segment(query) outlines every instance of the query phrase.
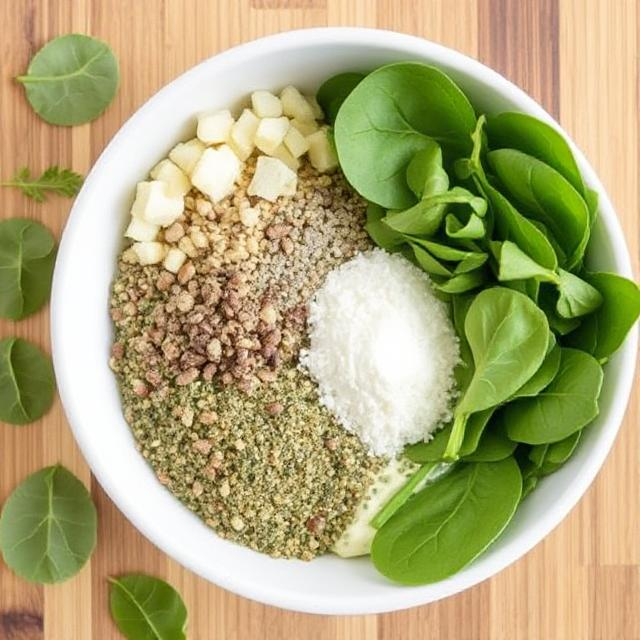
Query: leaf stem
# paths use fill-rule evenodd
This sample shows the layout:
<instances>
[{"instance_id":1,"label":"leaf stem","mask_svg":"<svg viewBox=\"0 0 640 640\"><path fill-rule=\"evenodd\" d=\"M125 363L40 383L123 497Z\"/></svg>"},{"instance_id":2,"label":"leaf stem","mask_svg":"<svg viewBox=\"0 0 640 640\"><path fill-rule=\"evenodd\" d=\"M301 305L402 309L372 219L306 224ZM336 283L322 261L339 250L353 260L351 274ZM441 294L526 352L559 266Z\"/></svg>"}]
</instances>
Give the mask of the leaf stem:
<instances>
[{"instance_id":1,"label":"leaf stem","mask_svg":"<svg viewBox=\"0 0 640 640\"><path fill-rule=\"evenodd\" d=\"M409 498L421 482L427 478L430 473L438 463L433 462L425 464L418 469L413 475L389 500L370 522L371 526L376 529L382 527Z\"/></svg>"},{"instance_id":2,"label":"leaf stem","mask_svg":"<svg viewBox=\"0 0 640 640\"><path fill-rule=\"evenodd\" d=\"M459 453L464 437L468 418L468 414L460 414L455 417L449 440L443 456L443 460L449 462L453 462L459 459Z\"/></svg>"}]
</instances>

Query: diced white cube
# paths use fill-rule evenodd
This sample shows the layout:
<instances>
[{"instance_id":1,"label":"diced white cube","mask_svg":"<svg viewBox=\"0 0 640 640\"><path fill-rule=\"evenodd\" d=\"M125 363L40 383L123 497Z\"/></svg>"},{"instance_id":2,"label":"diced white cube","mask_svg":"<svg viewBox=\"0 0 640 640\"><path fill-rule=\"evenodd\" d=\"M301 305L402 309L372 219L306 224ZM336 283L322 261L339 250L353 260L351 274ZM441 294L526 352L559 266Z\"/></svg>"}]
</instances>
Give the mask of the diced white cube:
<instances>
[{"instance_id":1,"label":"diced white cube","mask_svg":"<svg viewBox=\"0 0 640 640\"><path fill-rule=\"evenodd\" d=\"M297 187L297 176L295 172L290 169L280 160L276 158L265 156L261 156L257 158L256 170L252 180L247 190L247 194L257 196L273 202L280 196L289 195L294 195Z\"/></svg>"},{"instance_id":2,"label":"diced white cube","mask_svg":"<svg viewBox=\"0 0 640 640\"><path fill-rule=\"evenodd\" d=\"M222 143L228 140L232 125L234 124L234 120L229 110L225 109L202 114L198 117L197 130L197 138L207 145Z\"/></svg>"},{"instance_id":3,"label":"diced white cube","mask_svg":"<svg viewBox=\"0 0 640 640\"><path fill-rule=\"evenodd\" d=\"M143 265L149 265L161 263L165 256L165 246L159 242L138 242L133 244L131 248L137 257L140 264Z\"/></svg>"},{"instance_id":4,"label":"diced white cube","mask_svg":"<svg viewBox=\"0 0 640 640\"><path fill-rule=\"evenodd\" d=\"M234 191L234 184L240 177L242 165L237 156L227 144L219 147L206 149L195 167L191 177L193 185L210 198L214 203L219 201Z\"/></svg>"},{"instance_id":5,"label":"diced white cube","mask_svg":"<svg viewBox=\"0 0 640 640\"><path fill-rule=\"evenodd\" d=\"M277 118L264 118L260 120L255 136L255 145L264 153L271 155L275 150L283 141L289 127L289 120L285 117Z\"/></svg>"},{"instance_id":6,"label":"diced white cube","mask_svg":"<svg viewBox=\"0 0 640 640\"><path fill-rule=\"evenodd\" d=\"M254 139L260 121L250 109L244 109L240 117L234 124L231 129L229 144L240 160L245 160L252 154L255 144Z\"/></svg>"},{"instance_id":7,"label":"diced white cube","mask_svg":"<svg viewBox=\"0 0 640 640\"><path fill-rule=\"evenodd\" d=\"M295 118L290 121L290 126L295 127L300 133L306 137L317 131L320 128L315 120L300 120Z\"/></svg>"},{"instance_id":8,"label":"diced white cube","mask_svg":"<svg viewBox=\"0 0 640 640\"><path fill-rule=\"evenodd\" d=\"M175 163L168 159L164 159L153 168L150 173L151 178L167 183L169 193L174 194L184 195L190 191L191 187L191 182L187 176Z\"/></svg>"},{"instance_id":9,"label":"diced white cube","mask_svg":"<svg viewBox=\"0 0 640 640\"><path fill-rule=\"evenodd\" d=\"M260 90L252 93L251 98L253 111L259 118L276 117L276 118L282 116L282 104L279 98L270 92L268 91Z\"/></svg>"},{"instance_id":10,"label":"diced white cube","mask_svg":"<svg viewBox=\"0 0 640 640\"><path fill-rule=\"evenodd\" d=\"M313 112L315 120L324 120L324 113L315 96L305 96L305 97L311 108Z\"/></svg>"},{"instance_id":11,"label":"diced white cube","mask_svg":"<svg viewBox=\"0 0 640 640\"><path fill-rule=\"evenodd\" d=\"M315 119L314 110L304 96L294 86L287 86L281 93L280 98L283 107L283 111L286 116L306 121Z\"/></svg>"},{"instance_id":12,"label":"diced white cube","mask_svg":"<svg viewBox=\"0 0 640 640\"><path fill-rule=\"evenodd\" d=\"M296 158L298 158L308 151L309 145L304 135L297 129L294 126L290 125L284 138L284 144L292 155Z\"/></svg>"},{"instance_id":13,"label":"diced white cube","mask_svg":"<svg viewBox=\"0 0 640 640\"><path fill-rule=\"evenodd\" d=\"M155 240L156 237L160 228L159 225L149 223L139 218L132 217L128 226L125 232L125 236L136 241L144 241L146 242Z\"/></svg>"},{"instance_id":14,"label":"diced white cube","mask_svg":"<svg viewBox=\"0 0 640 640\"><path fill-rule=\"evenodd\" d=\"M136 197L131 210L131 215L153 225L168 226L174 222L184 211L184 199L182 195L169 193L167 182L156 180L137 183Z\"/></svg>"},{"instance_id":15,"label":"diced white cube","mask_svg":"<svg viewBox=\"0 0 640 640\"><path fill-rule=\"evenodd\" d=\"M338 159L334 148L329 139L326 129L322 129L307 137L307 141L309 145L308 155L312 166L320 172L326 172L338 166Z\"/></svg>"},{"instance_id":16,"label":"diced white cube","mask_svg":"<svg viewBox=\"0 0 640 640\"><path fill-rule=\"evenodd\" d=\"M171 247L164 258L163 265L165 269L173 273L178 273L178 272L184 263L186 261L187 257L185 253L179 249L175 247Z\"/></svg>"},{"instance_id":17,"label":"diced white cube","mask_svg":"<svg viewBox=\"0 0 640 640\"><path fill-rule=\"evenodd\" d=\"M271 156L280 160L286 165L293 171L297 171L300 165L300 161L290 153L290 151L286 148L284 144L280 144L276 149L271 155Z\"/></svg>"},{"instance_id":18,"label":"diced white cube","mask_svg":"<svg viewBox=\"0 0 640 640\"><path fill-rule=\"evenodd\" d=\"M184 143L180 143L173 148L169 154L169 158L189 177L206 147L199 139L195 138Z\"/></svg>"}]
</instances>

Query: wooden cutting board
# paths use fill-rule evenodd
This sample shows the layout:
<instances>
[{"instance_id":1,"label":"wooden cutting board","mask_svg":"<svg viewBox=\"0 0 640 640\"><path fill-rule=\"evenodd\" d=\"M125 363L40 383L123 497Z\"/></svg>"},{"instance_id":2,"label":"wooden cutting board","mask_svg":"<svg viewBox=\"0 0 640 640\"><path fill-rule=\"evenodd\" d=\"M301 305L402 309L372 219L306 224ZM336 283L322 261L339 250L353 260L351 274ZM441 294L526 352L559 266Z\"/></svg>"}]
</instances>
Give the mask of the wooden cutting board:
<instances>
[{"instance_id":1,"label":"wooden cutting board","mask_svg":"<svg viewBox=\"0 0 640 640\"><path fill-rule=\"evenodd\" d=\"M639 233L639 125L638 48L640 5L632 0L65 0L0 0L0 176L6 180L22 164L38 171L56 162L85 173L127 117L169 80L200 61L231 46L270 33L311 26L350 25L376 27L412 33L463 51L500 71L535 97L560 121L591 160L615 203L637 270ZM302 639L377 640L427 638L484 640L489 639L640 639L640 439L638 433L639 394L637 384L622 430L600 475L580 504L555 531L524 558L491 580L442 602L395 614L340 618L295 614L251 602L205 582L162 554L126 521L92 478L74 442L59 403L42 421L19 429L0 424L0 503L23 477L45 465L61 461L89 485L100 514L99 543L89 565L70 582L45 588L22 582L0 563L0 640L107 640L120 637L109 617L106 576L140 570L165 578L182 592L190 613L189 638L197 640ZM100 37L112 46L120 62L122 81L117 97L106 113L92 124L71 128L48 126L33 113L13 77L24 71L32 54L52 37L74 31ZM55 197L45 204L34 203L13 189L0 189L0 217L25 216L41 220L59 235L71 204ZM49 348L49 322L46 310L20 323L0 322L0 337L17 334Z\"/></svg>"}]
</instances>

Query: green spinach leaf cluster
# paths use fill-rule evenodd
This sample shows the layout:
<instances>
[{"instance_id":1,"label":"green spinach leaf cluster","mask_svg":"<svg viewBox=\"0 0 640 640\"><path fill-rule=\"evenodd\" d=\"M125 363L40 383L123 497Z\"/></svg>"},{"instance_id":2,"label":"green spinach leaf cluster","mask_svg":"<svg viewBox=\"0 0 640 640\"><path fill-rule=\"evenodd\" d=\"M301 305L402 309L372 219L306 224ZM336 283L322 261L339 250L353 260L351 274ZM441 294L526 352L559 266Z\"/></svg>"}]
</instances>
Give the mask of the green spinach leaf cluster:
<instances>
[{"instance_id":1,"label":"green spinach leaf cluster","mask_svg":"<svg viewBox=\"0 0 640 640\"><path fill-rule=\"evenodd\" d=\"M640 290L636 284L616 274L590 271L589 247L598 209L597 194L585 184L568 142L550 125L526 114L478 115L462 90L440 69L416 62L388 64L368 74L343 74L324 83L319 96L334 122L334 137L341 168L350 184L368 201L366 229L375 243L389 252L399 252L430 275L437 294L450 303L462 357L455 373L460 392L451 421L429 442L408 446L406 456L422 465L419 479L437 463L452 463L454 469L414 494L411 482L392 499L372 524L378 529L372 548L372 560L382 574L402 584L425 584L449 577L483 552L504 530L523 497L534 489L539 479L557 470L574 452L582 432L598 414L604 364L620 345L640 314Z\"/></svg>"}]
</instances>

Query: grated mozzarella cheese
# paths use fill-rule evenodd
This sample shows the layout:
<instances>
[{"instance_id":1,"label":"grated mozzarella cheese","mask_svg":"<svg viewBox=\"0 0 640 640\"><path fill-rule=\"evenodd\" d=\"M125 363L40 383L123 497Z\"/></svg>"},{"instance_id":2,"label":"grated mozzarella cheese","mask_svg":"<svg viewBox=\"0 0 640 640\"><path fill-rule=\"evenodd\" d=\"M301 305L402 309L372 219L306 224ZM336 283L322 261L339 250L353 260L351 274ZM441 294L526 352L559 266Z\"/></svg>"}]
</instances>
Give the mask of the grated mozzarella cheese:
<instances>
[{"instance_id":1,"label":"grated mozzarella cheese","mask_svg":"<svg viewBox=\"0 0 640 640\"><path fill-rule=\"evenodd\" d=\"M309 304L309 349L301 353L301 363L318 383L320 400L337 418L346 429L356 434L374 455L396 455L407 444L430 439L430 434L450 418L454 384L453 369L459 359L458 341L444 303L434 296L428 276L402 256L376 249L358 255L330 273Z\"/></svg>"}]
</instances>

